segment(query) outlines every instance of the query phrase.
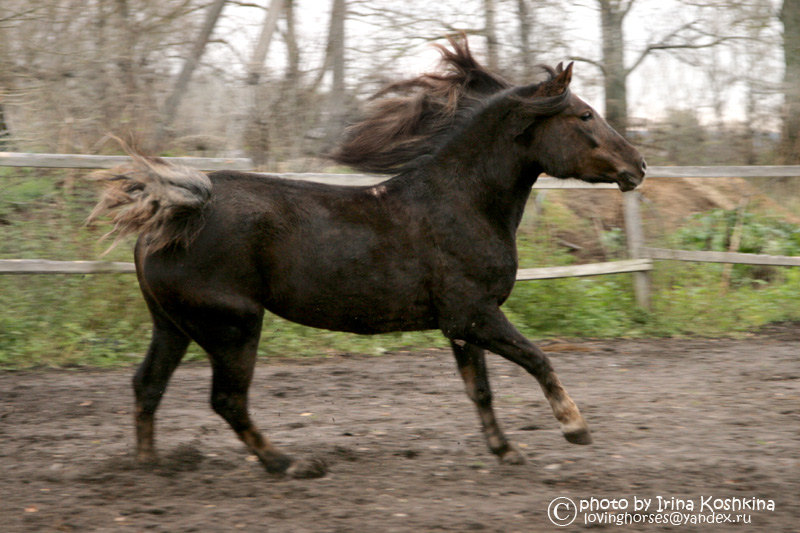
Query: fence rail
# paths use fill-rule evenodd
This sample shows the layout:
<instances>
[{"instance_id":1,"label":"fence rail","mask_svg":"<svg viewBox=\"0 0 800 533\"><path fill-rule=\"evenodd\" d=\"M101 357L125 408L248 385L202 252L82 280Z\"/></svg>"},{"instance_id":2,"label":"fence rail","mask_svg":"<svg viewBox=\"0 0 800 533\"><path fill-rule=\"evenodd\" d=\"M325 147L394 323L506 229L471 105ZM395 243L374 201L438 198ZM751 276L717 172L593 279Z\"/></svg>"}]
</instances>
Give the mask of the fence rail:
<instances>
[{"instance_id":1,"label":"fence rail","mask_svg":"<svg viewBox=\"0 0 800 533\"><path fill-rule=\"evenodd\" d=\"M101 155L63 154L0 152L0 166L13 167L48 168L89 169L98 169L111 168L129 162L130 158L126 156ZM167 161L197 168L201 170L247 170L253 167L251 159L245 158L216 158L194 157L163 157Z\"/></svg>"},{"instance_id":2,"label":"fence rail","mask_svg":"<svg viewBox=\"0 0 800 533\"><path fill-rule=\"evenodd\" d=\"M110 273L135 273L134 263L130 262L81 261L60 261L37 259L28 260L24 259L8 259L0 261L0 274L87 274Z\"/></svg>"},{"instance_id":3,"label":"fence rail","mask_svg":"<svg viewBox=\"0 0 800 533\"><path fill-rule=\"evenodd\" d=\"M731 252L710 252L663 249L645 246L640 210L640 196L637 191L624 193L624 210L629 260L567 266L520 269L517 276L519 281L628 273L633 273L637 303L642 307L649 307L649 271L653 269L653 260L668 260L794 266L800 266L800 257L747 254ZM800 176L800 166L657 166L648 168L648 179L667 178L716 178L737 177L759 178ZM134 272L134 263L94 261L62 261L10 259L0 261L0 274L72 274L127 273ZM0 166L18 167L96 169L110 168L129 161L126 156L113 156L0 152ZM373 185L382 181L388 177L359 174L283 173L270 175L291 179L352 186ZM252 160L245 158L173 157L165 160L205 170L249 170L253 168ZM535 184L535 189L617 189L614 184L590 184L585 182L542 177Z\"/></svg>"},{"instance_id":4,"label":"fence rail","mask_svg":"<svg viewBox=\"0 0 800 533\"><path fill-rule=\"evenodd\" d=\"M643 255L652 259L663 260L672 260L694 262L731 263L736 264L783 266L800 266L800 257L730 252L704 251L691 251L657 248L646 247L642 249Z\"/></svg>"},{"instance_id":5,"label":"fence rail","mask_svg":"<svg viewBox=\"0 0 800 533\"><path fill-rule=\"evenodd\" d=\"M519 269L517 275L517 281L552 279L568 277L579 277L648 271L653 269L653 262L649 259L633 259L631 260L626 260L576 265Z\"/></svg>"}]
</instances>

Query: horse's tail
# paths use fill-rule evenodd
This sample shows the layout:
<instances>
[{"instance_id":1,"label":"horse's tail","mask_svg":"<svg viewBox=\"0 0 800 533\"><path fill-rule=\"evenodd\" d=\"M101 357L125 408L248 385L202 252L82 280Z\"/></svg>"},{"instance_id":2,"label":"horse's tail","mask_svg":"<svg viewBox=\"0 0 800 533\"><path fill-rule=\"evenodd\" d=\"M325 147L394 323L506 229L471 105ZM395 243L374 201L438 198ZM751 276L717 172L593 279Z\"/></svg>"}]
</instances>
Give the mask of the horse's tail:
<instances>
[{"instance_id":1,"label":"horse's tail","mask_svg":"<svg viewBox=\"0 0 800 533\"><path fill-rule=\"evenodd\" d=\"M105 183L105 189L97 205L87 219L87 225L106 213L111 215L114 227L105 237L117 232L115 240L105 253L114 248L123 237L132 234L138 234L144 237L148 252L175 245L187 246L203 225L202 210L211 197L212 183L206 173L183 166L171 164L162 159L129 152L132 162L110 170L95 173L94 178Z\"/></svg>"}]
</instances>

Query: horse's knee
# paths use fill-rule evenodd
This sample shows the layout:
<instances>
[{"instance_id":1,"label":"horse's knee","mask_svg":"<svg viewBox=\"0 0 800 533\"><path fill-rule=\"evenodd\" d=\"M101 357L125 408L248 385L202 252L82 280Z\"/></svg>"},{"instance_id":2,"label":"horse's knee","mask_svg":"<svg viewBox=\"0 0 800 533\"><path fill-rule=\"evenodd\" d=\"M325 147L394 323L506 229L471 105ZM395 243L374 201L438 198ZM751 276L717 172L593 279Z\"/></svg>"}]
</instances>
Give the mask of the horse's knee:
<instances>
[{"instance_id":1,"label":"horse's knee","mask_svg":"<svg viewBox=\"0 0 800 533\"><path fill-rule=\"evenodd\" d=\"M238 393L234 394L227 392L214 391L211 396L211 406L213 410L230 424L235 431L239 432L249 428L249 422L245 396Z\"/></svg>"},{"instance_id":2,"label":"horse's knee","mask_svg":"<svg viewBox=\"0 0 800 533\"><path fill-rule=\"evenodd\" d=\"M473 402L480 407L486 407L492 405L493 396L490 387L486 384L477 383L467 389L468 394Z\"/></svg>"},{"instance_id":3,"label":"horse's knee","mask_svg":"<svg viewBox=\"0 0 800 533\"><path fill-rule=\"evenodd\" d=\"M229 413L236 412L238 401L228 393L218 392L214 391L211 396L210 403L213 410L218 414L224 417Z\"/></svg>"},{"instance_id":4,"label":"horse's knee","mask_svg":"<svg viewBox=\"0 0 800 533\"><path fill-rule=\"evenodd\" d=\"M135 395L138 400L144 393L144 382L143 373L140 368L139 370L137 370L132 379L132 384Z\"/></svg>"}]
</instances>

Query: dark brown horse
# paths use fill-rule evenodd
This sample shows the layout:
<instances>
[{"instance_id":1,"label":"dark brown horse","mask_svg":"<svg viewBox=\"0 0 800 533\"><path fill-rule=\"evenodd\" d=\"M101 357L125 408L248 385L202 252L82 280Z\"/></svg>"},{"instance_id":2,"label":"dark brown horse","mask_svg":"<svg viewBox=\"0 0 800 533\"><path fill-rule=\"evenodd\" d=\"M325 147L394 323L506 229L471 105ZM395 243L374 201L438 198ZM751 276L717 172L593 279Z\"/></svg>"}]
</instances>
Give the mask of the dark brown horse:
<instances>
[{"instance_id":1,"label":"dark brown horse","mask_svg":"<svg viewBox=\"0 0 800 533\"><path fill-rule=\"evenodd\" d=\"M489 350L522 366L537 379L568 441L584 445L592 440L585 421L557 377L546 355L518 332L499 309L513 288L517 266L515 235L532 185L540 174L598 182L613 182L627 192L643 181L645 164L640 154L569 88L573 67L549 69L547 81L516 87L479 67L463 43L444 53L448 71L393 85L374 104L368 117L354 127L334 158L374 172L397 168L398 175L374 187L344 187L291 181L263 175L224 171L208 174L135 155L133 166L108 174L106 193L90 218L111 210L121 234L139 233L135 256L139 283L153 319L152 343L134 378L138 460L154 459L154 415L169 379L192 339L208 352L213 370L211 404L269 471L305 478L324 474L324 466L313 460L296 460L275 448L257 429L248 415L248 394L265 310L308 326L366 334L405 330L439 329L449 339L469 396L476 404L490 450L504 463L524 463L524 458L505 437L495 418L483 351Z\"/></svg>"}]
</instances>

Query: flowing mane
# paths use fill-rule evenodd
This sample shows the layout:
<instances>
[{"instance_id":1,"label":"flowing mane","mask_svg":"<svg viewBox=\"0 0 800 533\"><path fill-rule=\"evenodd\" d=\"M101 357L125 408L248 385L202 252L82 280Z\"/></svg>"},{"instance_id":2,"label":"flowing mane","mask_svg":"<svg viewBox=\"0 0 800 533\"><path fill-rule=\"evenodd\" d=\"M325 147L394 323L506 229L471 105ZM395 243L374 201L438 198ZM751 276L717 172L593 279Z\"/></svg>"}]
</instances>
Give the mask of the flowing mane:
<instances>
[{"instance_id":1,"label":"flowing mane","mask_svg":"<svg viewBox=\"0 0 800 533\"><path fill-rule=\"evenodd\" d=\"M347 128L343 143L330 154L331 159L362 171L378 173L393 173L404 169L411 161L432 152L444 135L450 131L458 116L469 112L489 97L514 85L484 68L471 54L464 35L457 37L449 37L450 49L442 45L436 45L442 56L443 72L424 74L414 78L390 84L374 95L364 118Z\"/></svg>"}]
</instances>

